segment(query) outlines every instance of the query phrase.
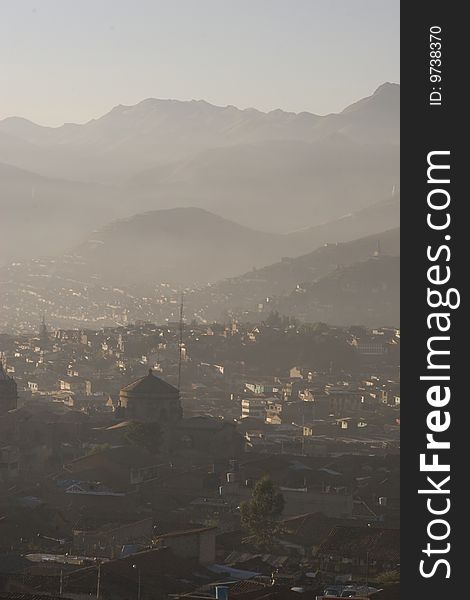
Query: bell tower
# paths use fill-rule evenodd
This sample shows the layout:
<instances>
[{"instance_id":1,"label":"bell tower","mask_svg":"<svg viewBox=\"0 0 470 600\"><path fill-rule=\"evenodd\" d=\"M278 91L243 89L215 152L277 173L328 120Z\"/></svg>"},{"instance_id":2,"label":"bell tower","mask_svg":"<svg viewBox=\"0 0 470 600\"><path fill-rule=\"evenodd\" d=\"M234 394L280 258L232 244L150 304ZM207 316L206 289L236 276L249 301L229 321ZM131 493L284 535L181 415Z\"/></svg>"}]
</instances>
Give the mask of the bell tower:
<instances>
[{"instance_id":1,"label":"bell tower","mask_svg":"<svg viewBox=\"0 0 470 600\"><path fill-rule=\"evenodd\" d=\"M39 333L40 346L42 350L47 349L49 346L49 335L45 319L45 315L43 313L43 315L40 328Z\"/></svg>"}]
</instances>

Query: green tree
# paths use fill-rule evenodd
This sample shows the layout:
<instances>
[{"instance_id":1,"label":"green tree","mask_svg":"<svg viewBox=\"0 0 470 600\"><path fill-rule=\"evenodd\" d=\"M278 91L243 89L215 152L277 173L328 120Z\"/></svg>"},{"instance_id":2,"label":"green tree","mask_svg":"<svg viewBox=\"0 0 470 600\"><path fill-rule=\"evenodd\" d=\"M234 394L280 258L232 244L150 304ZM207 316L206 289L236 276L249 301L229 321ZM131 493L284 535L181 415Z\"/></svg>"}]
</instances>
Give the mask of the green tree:
<instances>
[{"instance_id":1,"label":"green tree","mask_svg":"<svg viewBox=\"0 0 470 600\"><path fill-rule=\"evenodd\" d=\"M282 532L282 526L280 519L285 505L285 501L283 496L269 477L265 476L257 482L254 488L251 500L241 504L241 519L242 527L253 537L255 545L260 549L265 550L271 550L274 545L276 536Z\"/></svg>"},{"instance_id":2,"label":"green tree","mask_svg":"<svg viewBox=\"0 0 470 600\"><path fill-rule=\"evenodd\" d=\"M162 438L161 430L158 423L144 423L133 422L129 426L125 435L126 441L131 445L143 448L152 453L158 453L160 449Z\"/></svg>"}]
</instances>

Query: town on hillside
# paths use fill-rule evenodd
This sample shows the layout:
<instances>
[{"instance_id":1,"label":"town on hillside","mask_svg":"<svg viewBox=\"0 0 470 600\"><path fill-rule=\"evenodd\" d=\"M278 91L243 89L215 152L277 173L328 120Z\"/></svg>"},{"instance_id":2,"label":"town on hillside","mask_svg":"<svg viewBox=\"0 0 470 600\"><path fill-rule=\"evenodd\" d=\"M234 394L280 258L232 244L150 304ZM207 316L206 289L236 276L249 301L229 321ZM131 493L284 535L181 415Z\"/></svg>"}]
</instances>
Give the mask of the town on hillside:
<instances>
[{"instance_id":1,"label":"town on hillside","mask_svg":"<svg viewBox=\"0 0 470 600\"><path fill-rule=\"evenodd\" d=\"M200 325L181 321L159 325L141 322L96 330L51 328L44 318L34 334L0 334L0 590L40 598L207 598L262 599L346 597L398 598L399 583L400 331L393 328L335 327L320 323L306 326L273 312L265 322Z\"/></svg>"}]
</instances>

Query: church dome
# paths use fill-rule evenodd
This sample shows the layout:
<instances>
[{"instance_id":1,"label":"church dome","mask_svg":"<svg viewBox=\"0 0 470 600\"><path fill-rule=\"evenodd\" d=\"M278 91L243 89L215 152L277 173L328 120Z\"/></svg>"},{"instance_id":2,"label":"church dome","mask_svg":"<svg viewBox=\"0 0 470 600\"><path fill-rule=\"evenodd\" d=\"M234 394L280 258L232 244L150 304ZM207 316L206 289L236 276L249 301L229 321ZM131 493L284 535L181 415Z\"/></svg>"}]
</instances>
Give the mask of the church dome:
<instances>
[{"instance_id":1,"label":"church dome","mask_svg":"<svg viewBox=\"0 0 470 600\"><path fill-rule=\"evenodd\" d=\"M124 417L128 419L143 422L177 423L181 418L182 414L182 410L180 402L179 390L175 387L154 375L152 370L149 370L148 374L124 387L120 390L119 407L119 417Z\"/></svg>"},{"instance_id":2,"label":"church dome","mask_svg":"<svg viewBox=\"0 0 470 600\"><path fill-rule=\"evenodd\" d=\"M179 391L175 387L154 375L152 370L150 368L147 375L137 380L122 388L120 392L136 394L154 395L168 396L179 395Z\"/></svg>"}]
</instances>

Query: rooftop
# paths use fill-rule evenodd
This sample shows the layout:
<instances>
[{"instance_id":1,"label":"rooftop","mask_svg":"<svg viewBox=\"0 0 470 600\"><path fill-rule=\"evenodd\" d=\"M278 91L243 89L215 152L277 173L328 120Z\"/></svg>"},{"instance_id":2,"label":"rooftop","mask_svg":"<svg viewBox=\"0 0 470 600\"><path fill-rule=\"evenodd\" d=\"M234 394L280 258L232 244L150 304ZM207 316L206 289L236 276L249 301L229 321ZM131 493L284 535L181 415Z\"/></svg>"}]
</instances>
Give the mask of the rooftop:
<instances>
[{"instance_id":1,"label":"rooftop","mask_svg":"<svg viewBox=\"0 0 470 600\"><path fill-rule=\"evenodd\" d=\"M169 395L176 395L180 393L175 387L154 375L152 370L150 368L147 375L129 384L121 389L121 392L130 392L136 394Z\"/></svg>"},{"instance_id":2,"label":"rooftop","mask_svg":"<svg viewBox=\"0 0 470 600\"><path fill-rule=\"evenodd\" d=\"M321 545L318 552L322 555L332 555L350 557L365 557L368 552L370 559L380 561L400 561L400 531L396 529L373 528L365 527L335 526Z\"/></svg>"}]
</instances>

